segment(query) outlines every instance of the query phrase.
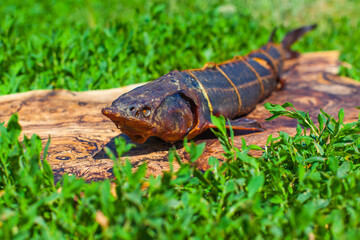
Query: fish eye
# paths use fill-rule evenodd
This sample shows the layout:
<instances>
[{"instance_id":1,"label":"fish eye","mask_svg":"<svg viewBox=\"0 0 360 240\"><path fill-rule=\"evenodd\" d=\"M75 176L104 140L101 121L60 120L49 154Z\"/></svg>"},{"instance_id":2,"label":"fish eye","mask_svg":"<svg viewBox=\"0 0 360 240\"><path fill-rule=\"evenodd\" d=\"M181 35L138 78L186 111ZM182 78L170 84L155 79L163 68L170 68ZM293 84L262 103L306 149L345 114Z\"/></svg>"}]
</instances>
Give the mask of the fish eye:
<instances>
[{"instance_id":1,"label":"fish eye","mask_svg":"<svg viewBox=\"0 0 360 240\"><path fill-rule=\"evenodd\" d=\"M144 117L149 117L151 113L151 109L149 107L145 106L142 110L142 113Z\"/></svg>"}]
</instances>

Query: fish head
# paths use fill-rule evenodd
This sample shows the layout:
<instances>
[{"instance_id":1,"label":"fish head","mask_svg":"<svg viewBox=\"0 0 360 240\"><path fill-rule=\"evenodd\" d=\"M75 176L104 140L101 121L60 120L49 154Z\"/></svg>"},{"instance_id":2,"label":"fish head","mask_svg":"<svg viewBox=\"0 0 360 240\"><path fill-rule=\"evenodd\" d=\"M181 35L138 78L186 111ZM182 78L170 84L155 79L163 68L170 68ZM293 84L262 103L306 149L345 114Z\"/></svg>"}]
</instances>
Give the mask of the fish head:
<instances>
[{"instance_id":1,"label":"fish head","mask_svg":"<svg viewBox=\"0 0 360 240\"><path fill-rule=\"evenodd\" d=\"M172 72L157 80L144 85L122 95L114 101L110 107L102 109L102 113L113 121L118 128L124 133L129 136L132 141L138 143L143 143L151 136L156 136L168 142L174 142L183 139L186 134L194 127L195 105L192 100L183 93L179 83L179 76Z\"/></svg>"}]
</instances>

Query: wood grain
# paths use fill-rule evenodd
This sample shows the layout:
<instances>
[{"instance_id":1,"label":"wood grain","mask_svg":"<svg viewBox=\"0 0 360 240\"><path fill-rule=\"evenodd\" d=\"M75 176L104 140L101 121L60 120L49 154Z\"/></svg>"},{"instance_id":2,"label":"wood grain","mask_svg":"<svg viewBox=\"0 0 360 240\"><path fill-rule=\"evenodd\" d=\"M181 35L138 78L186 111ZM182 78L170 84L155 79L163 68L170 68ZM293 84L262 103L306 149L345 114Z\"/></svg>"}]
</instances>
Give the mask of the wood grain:
<instances>
[{"instance_id":1,"label":"wood grain","mask_svg":"<svg viewBox=\"0 0 360 240\"><path fill-rule=\"evenodd\" d=\"M123 136L129 142L129 138L118 130L112 122L101 114L101 109L108 105L121 94L140 85L133 85L116 89L81 92L72 92L64 90L40 90L23 93L0 96L0 122L7 121L13 113L18 112L24 135L38 134L45 144L49 136L51 137L48 160L52 167L57 180L63 173L70 173L90 181L104 179L113 177L112 170L113 163L104 152L103 147L107 146L114 150L114 137ZM316 118L320 108L331 114L336 116L339 109L344 108L346 122L358 120L358 110L354 108L360 105L360 83L356 81L336 75L339 68L338 51L329 51L303 54L299 58L286 62L286 78L287 84L283 90L275 92L246 117L258 120L267 131L259 133L236 133L235 142L236 147L241 147L241 137L245 138L248 144L256 144L263 147L270 133L276 135L278 131L285 131L291 135L295 133L296 121L285 118L279 118L269 122L263 120L271 115L264 109L263 104L267 102L282 104L286 102L292 102L297 109L309 112L311 117ZM170 168L167 159L168 149L173 146L156 138L150 138L143 144L137 144L126 156L135 167L147 162L148 168L148 175L152 174L157 175ZM209 156L222 157L222 149L217 139L211 133L207 132L195 139L196 142L206 142L206 148L204 154L198 162L198 167L202 169L208 169L207 161ZM182 142L177 142L175 146L179 155L186 161L188 156L183 151ZM179 166L175 165L175 169Z\"/></svg>"}]
</instances>

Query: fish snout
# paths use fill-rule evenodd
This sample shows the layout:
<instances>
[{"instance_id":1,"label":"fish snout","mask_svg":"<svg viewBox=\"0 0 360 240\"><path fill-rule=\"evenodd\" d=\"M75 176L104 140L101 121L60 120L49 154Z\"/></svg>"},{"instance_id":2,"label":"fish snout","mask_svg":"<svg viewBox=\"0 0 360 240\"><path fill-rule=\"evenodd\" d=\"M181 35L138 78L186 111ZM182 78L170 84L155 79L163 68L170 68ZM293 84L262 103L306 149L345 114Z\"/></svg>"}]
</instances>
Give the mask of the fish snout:
<instances>
[{"instance_id":1,"label":"fish snout","mask_svg":"<svg viewBox=\"0 0 360 240\"><path fill-rule=\"evenodd\" d=\"M138 128L143 130L143 128L147 129L152 128L151 123L150 125L149 120L150 110L145 107L136 105L132 105L119 109L118 107L110 106L112 107L103 108L102 110L102 114L109 118L112 121L116 124L118 128L122 128L122 129L130 127L133 128Z\"/></svg>"},{"instance_id":2,"label":"fish snout","mask_svg":"<svg viewBox=\"0 0 360 240\"><path fill-rule=\"evenodd\" d=\"M114 121L115 120L119 119L120 117L121 119L121 114L115 109L111 107L107 107L109 108L103 108L102 110L102 114Z\"/></svg>"}]
</instances>

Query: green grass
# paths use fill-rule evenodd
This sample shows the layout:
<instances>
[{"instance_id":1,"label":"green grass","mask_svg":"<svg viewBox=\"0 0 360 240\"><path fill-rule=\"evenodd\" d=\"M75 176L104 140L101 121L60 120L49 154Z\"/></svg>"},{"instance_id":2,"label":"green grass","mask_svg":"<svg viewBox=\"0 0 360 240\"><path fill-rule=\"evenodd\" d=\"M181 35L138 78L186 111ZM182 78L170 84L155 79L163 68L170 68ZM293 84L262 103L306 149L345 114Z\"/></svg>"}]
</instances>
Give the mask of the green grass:
<instances>
[{"instance_id":1,"label":"green grass","mask_svg":"<svg viewBox=\"0 0 360 240\"><path fill-rule=\"evenodd\" d=\"M107 239L111 238L136 239L232 239L271 239L356 238L360 233L360 168L360 122L343 124L344 112L340 110L337 120L321 111L316 126L306 113L288 108L292 106L288 103L282 106L267 104L266 108L273 114L272 118L283 116L298 119L297 134L293 137L281 131L278 138L269 137L265 150L255 145L247 146L245 140L240 150L233 143L233 136L224 130L225 119L215 117L213 121L218 127L217 135L223 147L226 160L222 162L214 157L209 158L211 169L202 173L191 164L183 163L174 151L170 151L169 162L179 161L180 170L165 172L162 176L145 178L145 164L133 173L130 163L121 164L108 149L107 152L114 162L114 179L89 183L65 174L55 186L51 168L46 160L46 146L42 157L43 146L39 137L35 135L19 143L21 128L15 114L6 125L0 123L0 239L7 239ZM209 61L218 62L239 54L244 54L264 44L273 28L279 27L277 39L281 39L287 31L302 25L318 23L318 29L310 33L294 47L301 52L337 49L341 51L341 60L352 64L352 69L341 68L341 74L360 80L360 54L358 43L360 39L358 12L360 1L329 1L321 0L283 1L251 0L231 1L154 1L97 1L93 0L35 1L8 0L0 2L0 95L31 90L63 88L74 90L104 89L152 80L174 69L196 68ZM192 163L202 154L204 146L185 143ZM120 156L131 148L121 139L116 139L117 150ZM249 155L250 150L264 152L258 159Z\"/></svg>"},{"instance_id":2,"label":"green grass","mask_svg":"<svg viewBox=\"0 0 360 240\"><path fill-rule=\"evenodd\" d=\"M300 51L315 51L336 49L341 51L341 59L353 65L351 69L342 68L341 74L360 80L360 52L357 44L360 40L358 11L360 5L359 1L328 1L322 0L312 1L308 0L298 1L224 1L155 1L98 1L94 0L30 1L11 0L0 2L0 94L5 94L40 89L66 88L72 90L83 90L113 88L129 84L153 80L174 69L196 68L209 61L216 62L226 60L238 54L244 54L259 47L266 42L272 29L279 26L278 40L289 30L307 24L318 23L319 28L306 36L295 48Z\"/></svg>"},{"instance_id":3,"label":"green grass","mask_svg":"<svg viewBox=\"0 0 360 240\"><path fill-rule=\"evenodd\" d=\"M122 164L108 148L106 152L114 162L114 179L100 182L85 183L83 179L77 179L73 176L64 175L55 187L53 183L53 174L45 158L40 162L41 140L35 134L31 139L25 138L23 146L17 139L21 132L21 128L17 121L17 115L12 116L7 127L0 125L0 239L38 238L43 239L180 239L317 239L355 239L360 233L360 134L360 119L356 122L343 124L344 112L340 109L337 120L322 111L318 116L319 124L315 125L306 113L294 109L290 110L284 109L292 105L287 103L282 106L269 104L264 105L273 115L271 119L280 116L287 116L298 120L297 134L293 137L282 131L277 139L269 136L265 150L255 145L247 146L244 139L240 150L233 145L233 132L227 135L224 118L213 118L213 122L217 125L218 131L214 131L223 147L226 161L221 161L213 157L209 158L210 169L204 172L200 171L191 163L183 163L174 150L169 153L170 166L177 160L181 166L178 171L164 172L162 176L145 178L146 165L143 165L134 173L129 162ZM183 141L192 162L196 161L203 151L204 144L197 145ZM119 155L129 150L131 146L126 144L124 139L119 138L115 140ZM255 158L248 154L250 150L264 151L261 157Z\"/></svg>"}]
</instances>

